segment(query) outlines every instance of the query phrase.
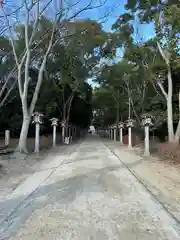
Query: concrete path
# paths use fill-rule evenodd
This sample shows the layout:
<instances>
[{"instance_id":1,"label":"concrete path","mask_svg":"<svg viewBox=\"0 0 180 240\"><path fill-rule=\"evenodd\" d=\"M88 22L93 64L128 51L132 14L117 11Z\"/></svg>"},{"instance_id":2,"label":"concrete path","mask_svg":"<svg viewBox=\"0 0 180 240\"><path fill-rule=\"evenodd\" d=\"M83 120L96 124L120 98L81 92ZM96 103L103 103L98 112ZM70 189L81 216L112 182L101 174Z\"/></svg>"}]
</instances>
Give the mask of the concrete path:
<instances>
[{"instance_id":1,"label":"concrete path","mask_svg":"<svg viewBox=\"0 0 180 240\"><path fill-rule=\"evenodd\" d=\"M76 152L67 156L63 159L52 159L53 164L49 163L43 171L52 171L45 175L41 174L34 177L13 195L9 201L15 201L26 193L26 197L16 209L5 220L0 226L0 239L29 240L66 240L70 239L79 240L91 239L104 240L108 239L137 240L157 240L161 239L172 240L180 239L180 230L179 226L175 221L153 197L138 181L131 173L105 145L98 137L88 137L81 145L77 147ZM31 185L35 186L36 181L39 185L34 189ZM63 164L58 164L60 160Z\"/></svg>"}]
</instances>

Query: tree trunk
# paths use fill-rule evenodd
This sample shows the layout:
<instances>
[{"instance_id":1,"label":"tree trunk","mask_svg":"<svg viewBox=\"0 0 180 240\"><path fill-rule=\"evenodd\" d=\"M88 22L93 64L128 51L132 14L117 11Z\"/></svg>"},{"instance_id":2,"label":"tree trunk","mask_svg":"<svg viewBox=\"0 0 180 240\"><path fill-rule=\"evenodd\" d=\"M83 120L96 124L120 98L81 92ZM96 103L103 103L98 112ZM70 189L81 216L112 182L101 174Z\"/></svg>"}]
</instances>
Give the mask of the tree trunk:
<instances>
[{"instance_id":1,"label":"tree trunk","mask_svg":"<svg viewBox=\"0 0 180 240\"><path fill-rule=\"evenodd\" d=\"M175 140L173 125L173 116L172 99L173 87L172 82L172 78L171 69L169 65L168 66L168 76L167 74L168 80L168 89L167 106L167 116L168 120L167 118L168 132L168 136L169 142L174 142Z\"/></svg>"},{"instance_id":2,"label":"tree trunk","mask_svg":"<svg viewBox=\"0 0 180 240\"><path fill-rule=\"evenodd\" d=\"M67 114L66 119L68 123L69 121L70 116L70 112L72 104L72 103L74 96L74 94L73 94L70 99L69 103L67 107L68 109L67 110Z\"/></svg>"},{"instance_id":3,"label":"tree trunk","mask_svg":"<svg viewBox=\"0 0 180 240\"><path fill-rule=\"evenodd\" d=\"M23 121L20 135L18 144L17 148L17 152L18 151L22 153L28 153L27 146L27 139L29 127L31 118L29 117L31 116L24 116L23 119Z\"/></svg>"},{"instance_id":4,"label":"tree trunk","mask_svg":"<svg viewBox=\"0 0 180 240\"><path fill-rule=\"evenodd\" d=\"M164 88L161 83L159 85L161 90L163 94L166 99L167 103L167 118L168 136L168 141L171 142L175 142L175 138L173 124L173 114L172 101L173 87L172 76L170 64L170 61L167 55L163 50L159 42L157 42L157 46L160 53L166 64L168 72L167 76L168 80L168 93L165 92Z\"/></svg>"},{"instance_id":5,"label":"tree trunk","mask_svg":"<svg viewBox=\"0 0 180 240\"><path fill-rule=\"evenodd\" d=\"M174 140L174 142L179 143L180 133L180 119L178 123L178 124L175 135Z\"/></svg>"},{"instance_id":6,"label":"tree trunk","mask_svg":"<svg viewBox=\"0 0 180 240\"><path fill-rule=\"evenodd\" d=\"M179 94L179 120L178 125L176 129L175 136L175 142L178 143L179 143L180 133L180 90L178 96Z\"/></svg>"},{"instance_id":7,"label":"tree trunk","mask_svg":"<svg viewBox=\"0 0 180 240\"><path fill-rule=\"evenodd\" d=\"M115 138L117 142L118 136L118 132L119 130L118 125L119 127L119 122L120 118L119 120L120 116L120 105L119 101L120 95L119 89L117 90L118 92L117 91L118 98L116 106L117 107L116 112L116 132L115 130L116 135Z\"/></svg>"},{"instance_id":8,"label":"tree trunk","mask_svg":"<svg viewBox=\"0 0 180 240\"><path fill-rule=\"evenodd\" d=\"M173 100L169 99L167 101L167 119L168 135L168 141L170 142L174 142L174 136L173 121L173 112L172 105L172 101Z\"/></svg>"}]
</instances>

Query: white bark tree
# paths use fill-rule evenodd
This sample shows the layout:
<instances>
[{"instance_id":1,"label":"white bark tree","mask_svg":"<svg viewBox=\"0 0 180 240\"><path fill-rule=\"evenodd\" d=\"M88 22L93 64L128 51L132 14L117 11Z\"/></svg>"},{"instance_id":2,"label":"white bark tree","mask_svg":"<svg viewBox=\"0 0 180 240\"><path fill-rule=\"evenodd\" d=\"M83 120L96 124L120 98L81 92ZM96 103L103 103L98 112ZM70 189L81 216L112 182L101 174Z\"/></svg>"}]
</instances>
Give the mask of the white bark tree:
<instances>
[{"instance_id":1,"label":"white bark tree","mask_svg":"<svg viewBox=\"0 0 180 240\"><path fill-rule=\"evenodd\" d=\"M177 33L179 33L178 22L175 18L168 18L175 13L179 14L179 9L178 5L162 5L165 3L160 3L159 11L157 13L154 17L154 20L156 32L156 40L157 48L165 64L167 75L166 74L168 85L168 89L166 93L166 91L160 79L159 81L158 79L157 83L161 91L161 92L165 99L167 107L167 119L168 137L168 141L174 143L172 142L177 143L179 142L180 134L180 111L179 114L179 119L177 129L175 130L173 125L174 121L173 116L173 106L172 102L173 92L172 66L172 65L174 61L176 57L177 59L177 52L178 38ZM179 111L180 109L180 101L179 103ZM180 95L180 90L179 92L179 97Z\"/></svg>"},{"instance_id":2,"label":"white bark tree","mask_svg":"<svg viewBox=\"0 0 180 240\"><path fill-rule=\"evenodd\" d=\"M8 30L8 34L10 38L13 53L16 65L17 71L17 79L19 91L22 107L23 118L21 131L18 145L17 150L21 152L27 153L27 138L29 126L31 119L32 114L35 108L39 93L42 81L43 81L43 75L46 64L47 58L56 42L61 40L66 37L68 37L67 34L61 33L60 37L56 40L55 36L57 32L62 26L65 19L69 21L76 18L81 12L89 10L94 8L101 7L105 2L99 4L101 5L93 4L92 0L89 1L86 5L81 8L80 5L80 1L73 4L67 4L64 9L62 5L62 1L52 0L47 1L37 0L22 0L21 6L19 8L19 15L21 19L21 23L24 28L24 35L25 48L23 53L19 58L16 48L16 38L12 29L12 25L10 21L10 16L7 12L4 4L1 5L1 8L6 25ZM30 79L29 74L29 70L30 64L37 64L37 59L34 60L32 53L33 48L37 43L36 35L39 29L38 26L41 18L50 7L50 6L55 10L54 14L54 18L50 29L45 29L48 33L49 37L48 43L45 51L41 54L41 59L38 63L38 71L39 71L35 89L30 104L28 104L27 99ZM29 29L30 24L32 28L32 33ZM71 16L66 19L66 16L70 16L70 12ZM47 36L45 32L44 37ZM76 12L72 14L72 11Z\"/></svg>"},{"instance_id":3,"label":"white bark tree","mask_svg":"<svg viewBox=\"0 0 180 240\"><path fill-rule=\"evenodd\" d=\"M168 55L163 49L160 43L158 42L157 41L157 46L160 53L162 57L165 62L167 69L168 90L167 92L166 92L160 80L158 83L158 84L164 97L166 101L167 107L167 118L168 134L168 138L169 142L179 142L180 132L180 90L179 93L179 118L178 125L176 131L174 131L173 122L173 109L172 102L173 90L173 86L172 73L170 63L170 59Z\"/></svg>"}]
</instances>

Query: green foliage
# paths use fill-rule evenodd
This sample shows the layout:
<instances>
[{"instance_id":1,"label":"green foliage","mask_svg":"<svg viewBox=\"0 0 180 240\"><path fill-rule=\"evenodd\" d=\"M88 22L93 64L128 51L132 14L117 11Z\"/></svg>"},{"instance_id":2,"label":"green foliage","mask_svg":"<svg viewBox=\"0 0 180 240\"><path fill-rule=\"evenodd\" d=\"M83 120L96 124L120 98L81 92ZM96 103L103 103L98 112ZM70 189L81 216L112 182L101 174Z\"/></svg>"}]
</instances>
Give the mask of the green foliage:
<instances>
[{"instance_id":1,"label":"green foliage","mask_svg":"<svg viewBox=\"0 0 180 240\"><path fill-rule=\"evenodd\" d=\"M119 120L126 120L129 115L129 103L131 116L139 122L139 118L142 113L149 112L156 117L156 123L155 128L159 128L165 124L167 119L166 112L166 102L158 85L159 80L159 76L163 76L162 83L165 90L168 91L167 76L167 67L165 62L157 47L157 41L169 58L172 71L174 89L173 90L174 122L177 123L179 114L178 105L178 94L180 85L179 80L180 67L179 44L180 22L180 6L177 0L162 1L152 0L148 1L140 0L128 0L126 6L126 12L119 16L116 21L112 26L112 32L105 32L100 24L94 20L85 19L78 21L69 21L65 19L62 23L57 26L53 47L50 54L48 56L43 81L36 108L45 115L45 127L44 131L48 131L50 124L48 119L54 116L62 119L69 114L69 120L77 125L86 126L90 124L92 116L92 109L96 109L96 115L94 119L94 124L98 126L107 125ZM29 69L29 74L31 78L29 83L28 100L28 104L30 104L36 84L39 70L39 63L41 63L43 54L47 48L51 36L49 29L52 29L53 21L45 16L40 16L34 38L31 44L31 53L33 60L30 64ZM15 129L20 129L21 117L21 109L17 89L14 89L11 94L9 100L1 110L0 121L3 126L7 125ZM0 36L0 76L3 77L10 72L14 65L14 60L9 40L7 36ZM135 36L136 30L134 24L137 16L141 23L154 23L156 35L155 37L146 41L136 41ZM25 48L25 35L24 26L20 24L14 30L16 34L15 45L18 57L21 55ZM95 82L99 84L99 88L93 90L87 82L89 78L95 79ZM116 58L119 50L123 52L123 56L118 62ZM33 30L33 22L27 27L30 34ZM112 64L107 64L107 60L111 60Z\"/></svg>"},{"instance_id":2,"label":"green foliage","mask_svg":"<svg viewBox=\"0 0 180 240\"><path fill-rule=\"evenodd\" d=\"M54 42L56 42L52 49L51 53L48 55L46 67L44 73L44 77L36 106L36 110L42 112L44 115L44 123L45 127L42 131L50 131L47 129L51 128L49 120L53 116L63 120L64 108L66 108L66 114L69 110L69 121L80 126L86 127L91 123L92 109L92 91L91 87L87 82L87 80L93 73L92 69L99 61L101 57L101 53L107 38L107 34L102 29L101 25L91 20L85 20L79 23L77 22L68 22L71 27L71 37L67 37L61 41L61 37L63 29L60 25L56 33ZM29 105L32 99L38 76L40 62L44 51L46 50L50 37L48 30L52 28L52 21L44 16L42 16L38 23L34 38L31 44L31 53L33 60L29 66L29 74L30 78L28 92L27 104ZM20 131L22 118L20 99L16 87L11 93L7 103L3 107L1 110L1 125L3 130L5 124L13 130L15 135ZM0 69L0 74L7 74L14 66L14 61L10 44L9 39L5 37L0 37L1 47L1 58L6 59L1 62ZM25 48L25 34L24 25L19 25L15 27L16 35L15 46L18 57L20 57ZM32 25L34 24L29 24L29 34L33 32ZM11 65L6 63L12 59ZM69 104L69 100L72 96L71 104ZM24 79L24 73L22 73L22 79Z\"/></svg>"},{"instance_id":3,"label":"green foliage","mask_svg":"<svg viewBox=\"0 0 180 240\"><path fill-rule=\"evenodd\" d=\"M157 46L158 41L161 45L162 49L169 58L172 70L173 88L173 115L174 123L177 123L179 118L178 102L179 82L180 65L179 48L179 43L180 23L179 18L180 14L179 1L162 1L152 0L148 1L128 0L126 6L126 12L118 17L116 21L112 26L112 38L113 46L110 46L115 52L120 49L123 51L123 58L118 62L116 62L111 65L105 65L101 70L96 80L100 86L93 96L93 102L94 106L98 111L95 121L98 125L102 125L102 120L109 119L108 123L110 124L116 121L115 115L118 114L116 110L107 113L109 109L120 109L119 115L125 120L128 116L129 101L131 106L131 116L138 121L141 114L146 112L150 113L156 117L156 123L154 128L159 128L165 124L167 120L166 105L166 101L158 84L160 80L165 91L168 92L167 66ZM136 40L134 20L138 17L141 23L154 23L156 34L154 38L150 39L145 42ZM108 118L105 114L109 114ZM119 100L119 106L117 103Z\"/></svg>"}]
</instances>

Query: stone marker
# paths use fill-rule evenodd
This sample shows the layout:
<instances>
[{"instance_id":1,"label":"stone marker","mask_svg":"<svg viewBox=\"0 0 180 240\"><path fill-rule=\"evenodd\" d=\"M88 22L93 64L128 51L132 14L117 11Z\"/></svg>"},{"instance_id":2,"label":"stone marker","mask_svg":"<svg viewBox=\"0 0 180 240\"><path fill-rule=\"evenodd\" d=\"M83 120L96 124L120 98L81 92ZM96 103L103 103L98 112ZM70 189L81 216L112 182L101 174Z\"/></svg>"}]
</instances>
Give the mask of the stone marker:
<instances>
[{"instance_id":1,"label":"stone marker","mask_svg":"<svg viewBox=\"0 0 180 240\"><path fill-rule=\"evenodd\" d=\"M5 146L8 146L10 143L10 130L5 130Z\"/></svg>"}]
</instances>

